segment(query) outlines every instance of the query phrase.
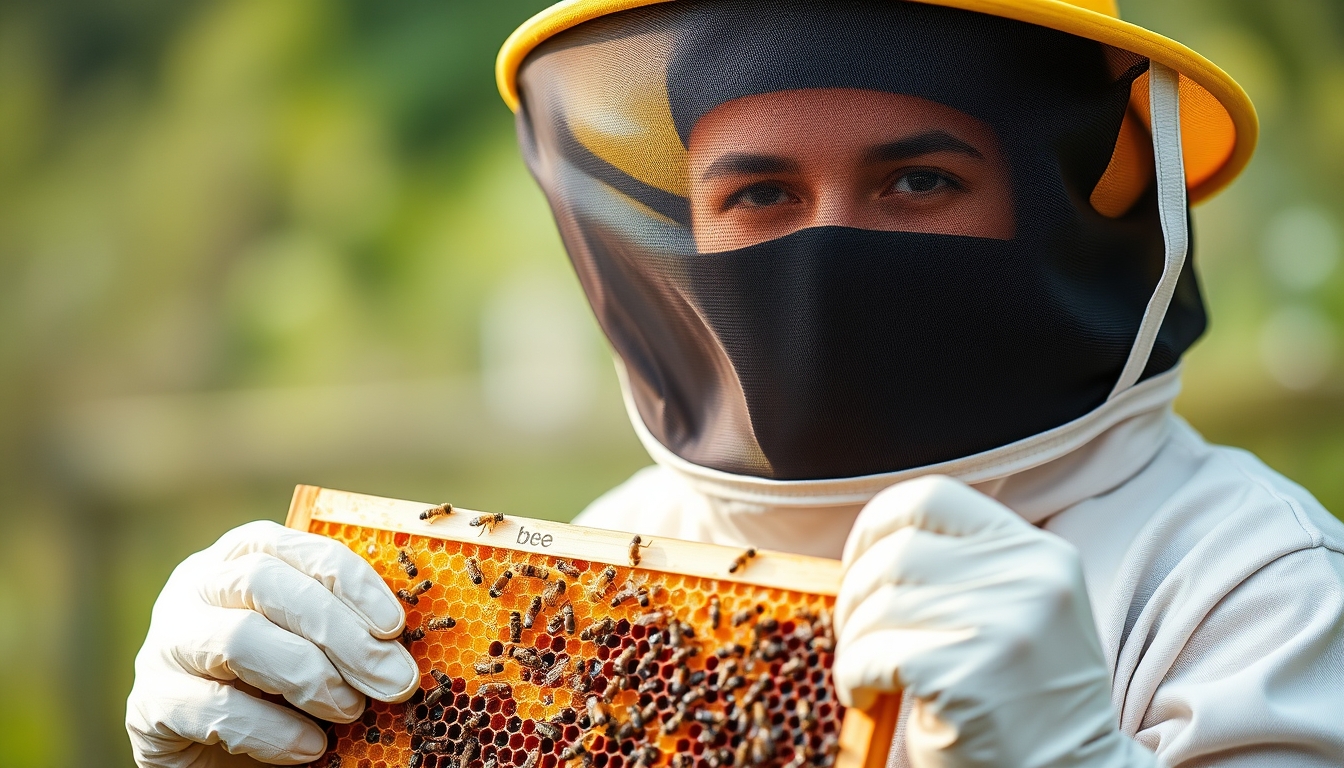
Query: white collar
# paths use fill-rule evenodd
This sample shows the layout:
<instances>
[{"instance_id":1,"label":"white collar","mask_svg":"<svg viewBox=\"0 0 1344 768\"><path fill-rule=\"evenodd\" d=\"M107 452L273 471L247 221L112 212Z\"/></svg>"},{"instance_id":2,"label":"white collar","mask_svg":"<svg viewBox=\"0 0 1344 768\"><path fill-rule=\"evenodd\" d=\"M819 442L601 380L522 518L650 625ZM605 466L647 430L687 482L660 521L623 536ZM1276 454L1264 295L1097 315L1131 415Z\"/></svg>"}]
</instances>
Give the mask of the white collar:
<instances>
[{"instance_id":1,"label":"white collar","mask_svg":"<svg viewBox=\"0 0 1344 768\"><path fill-rule=\"evenodd\" d=\"M740 509L849 507L862 504L890 485L922 475L944 474L961 480L1001 501L1034 524L1071 505L1118 486L1148 463L1170 434L1171 404L1180 389L1180 366L1131 387L1080 418L1056 428L991 450L938 464L894 472L849 478L814 480L777 480L729 473L696 465L674 454L648 431L634 404L623 365L617 360L617 370L630 420L640 440L656 463L675 474L697 493Z\"/></svg>"}]
</instances>

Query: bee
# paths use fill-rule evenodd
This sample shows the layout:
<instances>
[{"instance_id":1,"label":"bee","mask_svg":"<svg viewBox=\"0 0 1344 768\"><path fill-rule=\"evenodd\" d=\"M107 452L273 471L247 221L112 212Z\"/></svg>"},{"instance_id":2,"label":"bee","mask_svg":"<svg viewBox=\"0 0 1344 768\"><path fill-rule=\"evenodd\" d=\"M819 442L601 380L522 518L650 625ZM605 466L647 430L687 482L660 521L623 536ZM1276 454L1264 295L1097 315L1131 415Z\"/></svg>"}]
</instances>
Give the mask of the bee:
<instances>
[{"instance_id":1,"label":"bee","mask_svg":"<svg viewBox=\"0 0 1344 768\"><path fill-rule=\"evenodd\" d=\"M452 742L447 740L423 740L418 748L421 753L450 753L453 748Z\"/></svg>"},{"instance_id":2,"label":"bee","mask_svg":"<svg viewBox=\"0 0 1344 768\"><path fill-rule=\"evenodd\" d=\"M610 589L617 574L615 567L609 565L597 576L589 590L589 595L591 600L595 601L603 598Z\"/></svg>"},{"instance_id":3,"label":"bee","mask_svg":"<svg viewBox=\"0 0 1344 768\"><path fill-rule=\"evenodd\" d=\"M396 594L399 598L410 605L418 605L419 597L427 591L433 586L433 582L427 579L407 589L399 589Z\"/></svg>"},{"instance_id":4,"label":"bee","mask_svg":"<svg viewBox=\"0 0 1344 768\"><path fill-rule=\"evenodd\" d=\"M777 640L771 640L760 647L757 652L760 659L767 662L772 661L786 654L787 650L785 644Z\"/></svg>"},{"instance_id":5,"label":"bee","mask_svg":"<svg viewBox=\"0 0 1344 768\"><path fill-rule=\"evenodd\" d=\"M426 626L431 630L438 631L444 631L452 628L456 626L457 622L453 617L446 616L440 617L432 617L426 622Z\"/></svg>"},{"instance_id":6,"label":"bee","mask_svg":"<svg viewBox=\"0 0 1344 768\"><path fill-rule=\"evenodd\" d=\"M587 754L588 750L584 744L583 743L582 736L563 748L559 756L560 761L568 761Z\"/></svg>"},{"instance_id":7,"label":"bee","mask_svg":"<svg viewBox=\"0 0 1344 768\"><path fill-rule=\"evenodd\" d=\"M643 543L640 535L634 535L629 545L628 556L630 566L638 566L641 561L641 556L640 549L650 547L653 542Z\"/></svg>"},{"instance_id":8,"label":"bee","mask_svg":"<svg viewBox=\"0 0 1344 768\"><path fill-rule=\"evenodd\" d=\"M520 642L522 629L521 614L517 611L510 612L509 627L511 642L516 643Z\"/></svg>"},{"instance_id":9,"label":"bee","mask_svg":"<svg viewBox=\"0 0 1344 768\"><path fill-rule=\"evenodd\" d=\"M484 759L482 766L482 768L498 768L498 764L497 757L492 755Z\"/></svg>"},{"instance_id":10,"label":"bee","mask_svg":"<svg viewBox=\"0 0 1344 768\"><path fill-rule=\"evenodd\" d=\"M762 676L747 690L740 702L740 706L744 707L749 707L758 702L761 696L764 692L769 680L768 677Z\"/></svg>"},{"instance_id":11,"label":"bee","mask_svg":"<svg viewBox=\"0 0 1344 768\"><path fill-rule=\"evenodd\" d=\"M830 653L834 651L834 641L830 638L822 636L812 638L814 639L808 644L811 650L821 653Z\"/></svg>"},{"instance_id":12,"label":"bee","mask_svg":"<svg viewBox=\"0 0 1344 768\"><path fill-rule=\"evenodd\" d=\"M434 723L429 721L426 721L415 724L413 728L409 729L411 734L423 738L432 738L434 733Z\"/></svg>"},{"instance_id":13,"label":"bee","mask_svg":"<svg viewBox=\"0 0 1344 768\"><path fill-rule=\"evenodd\" d=\"M746 550L735 558L727 571L731 574L745 568L749 560L753 559L757 554L757 550L753 547Z\"/></svg>"},{"instance_id":14,"label":"bee","mask_svg":"<svg viewBox=\"0 0 1344 768\"><path fill-rule=\"evenodd\" d=\"M757 614L753 608L745 608L734 613L731 619L731 623L733 627L737 627L751 620Z\"/></svg>"},{"instance_id":15,"label":"bee","mask_svg":"<svg viewBox=\"0 0 1344 768\"><path fill-rule=\"evenodd\" d=\"M494 661L478 661L473 666L477 675L488 675L492 676L503 672L504 666L502 662Z\"/></svg>"},{"instance_id":16,"label":"bee","mask_svg":"<svg viewBox=\"0 0 1344 768\"><path fill-rule=\"evenodd\" d=\"M698 654L698 648L691 646L685 646L675 650L669 660L669 664L674 667L681 665L689 658Z\"/></svg>"},{"instance_id":17,"label":"bee","mask_svg":"<svg viewBox=\"0 0 1344 768\"><path fill-rule=\"evenodd\" d=\"M439 517L450 515L454 512L454 508L452 504L446 502L425 510L420 513L419 518L424 521L432 521Z\"/></svg>"},{"instance_id":18,"label":"bee","mask_svg":"<svg viewBox=\"0 0 1344 768\"><path fill-rule=\"evenodd\" d=\"M648 608L651 602L649 589L641 585L636 595L637 601L641 607Z\"/></svg>"},{"instance_id":19,"label":"bee","mask_svg":"<svg viewBox=\"0 0 1344 768\"><path fill-rule=\"evenodd\" d=\"M637 730L643 730L645 727L645 719L639 707L634 705L630 705L627 710L628 719L627 722Z\"/></svg>"},{"instance_id":20,"label":"bee","mask_svg":"<svg viewBox=\"0 0 1344 768\"><path fill-rule=\"evenodd\" d=\"M490 722L490 714L483 711L469 717L465 724L470 730L477 731L484 727Z\"/></svg>"},{"instance_id":21,"label":"bee","mask_svg":"<svg viewBox=\"0 0 1344 768\"><path fill-rule=\"evenodd\" d=\"M536 748L529 752L521 768L536 768L540 759L540 748ZM463 761L462 765L466 765L466 761Z\"/></svg>"},{"instance_id":22,"label":"bee","mask_svg":"<svg viewBox=\"0 0 1344 768\"><path fill-rule=\"evenodd\" d=\"M529 563L522 563L511 566L519 576L541 580L545 581L549 579L549 570Z\"/></svg>"},{"instance_id":23,"label":"bee","mask_svg":"<svg viewBox=\"0 0 1344 768\"><path fill-rule=\"evenodd\" d=\"M647 679L654 673L656 663L661 652L660 648L652 648L646 653L637 666L635 674L643 679Z\"/></svg>"},{"instance_id":24,"label":"bee","mask_svg":"<svg viewBox=\"0 0 1344 768\"><path fill-rule=\"evenodd\" d=\"M566 593L567 585L563 579L558 579L548 584L543 591L543 599L548 607L555 608Z\"/></svg>"},{"instance_id":25,"label":"bee","mask_svg":"<svg viewBox=\"0 0 1344 768\"><path fill-rule=\"evenodd\" d=\"M712 725L704 725L701 730L700 734L697 738L697 741L703 744L710 744L719 736L720 730Z\"/></svg>"},{"instance_id":26,"label":"bee","mask_svg":"<svg viewBox=\"0 0 1344 768\"><path fill-rule=\"evenodd\" d=\"M744 654L746 649L741 645L737 643L730 643L720 647L715 651L715 655L720 658L726 658L730 656L736 656L740 657Z\"/></svg>"},{"instance_id":27,"label":"bee","mask_svg":"<svg viewBox=\"0 0 1344 768\"><path fill-rule=\"evenodd\" d=\"M579 671L569 677L568 680L569 687L575 692L580 693L587 693L590 688L590 684L586 675L583 671Z\"/></svg>"},{"instance_id":28,"label":"bee","mask_svg":"<svg viewBox=\"0 0 1344 768\"><path fill-rule=\"evenodd\" d=\"M422 755L418 752L413 752L408 759L407 768L421 768L422 762Z\"/></svg>"},{"instance_id":29,"label":"bee","mask_svg":"<svg viewBox=\"0 0 1344 768\"><path fill-rule=\"evenodd\" d=\"M758 730L768 727L767 712L763 702L757 701L751 704L752 723L753 727Z\"/></svg>"},{"instance_id":30,"label":"bee","mask_svg":"<svg viewBox=\"0 0 1344 768\"><path fill-rule=\"evenodd\" d=\"M658 760L661 756L661 752L656 746L648 745L638 750L638 754L633 766L636 768L651 768Z\"/></svg>"},{"instance_id":31,"label":"bee","mask_svg":"<svg viewBox=\"0 0 1344 768\"><path fill-rule=\"evenodd\" d=\"M572 606L568 602L561 608L561 613L564 620L564 625L566 633L571 635L575 632L576 624Z\"/></svg>"},{"instance_id":32,"label":"bee","mask_svg":"<svg viewBox=\"0 0 1344 768\"><path fill-rule=\"evenodd\" d=\"M540 613L542 605L542 596L534 596L523 618L523 627L528 629L532 628L539 613Z\"/></svg>"},{"instance_id":33,"label":"bee","mask_svg":"<svg viewBox=\"0 0 1344 768\"><path fill-rule=\"evenodd\" d=\"M670 764L670 768L692 768L694 761L694 757L683 753L678 753L673 756Z\"/></svg>"},{"instance_id":34,"label":"bee","mask_svg":"<svg viewBox=\"0 0 1344 768\"><path fill-rule=\"evenodd\" d=\"M418 569L409 553L405 549L399 550L397 559L409 578L415 578L418 574Z\"/></svg>"},{"instance_id":35,"label":"bee","mask_svg":"<svg viewBox=\"0 0 1344 768\"><path fill-rule=\"evenodd\" d=\"M473 527L478 527L482 530L478 533L478 536L488 530L492 533L495 526L504 521L505 517L503 513L495 513L493 514L481 514L469 521L469 525Z\"/></svg>"},{"instance_id":36,"label":"bee","mask_svg":"<svg viewBox=\"0 0 1344 768\"><path fill-rule=\"evenodd\" d=\"M659 609L643 614L635 619L635 624L646 627L661 624L670 617L666 611Z\"/></svg>"},{"instance_id":37,"label":"bee","mask_svg":"<svg viewBox=\"0 0 1344 768\"><path fill-rule=\"evenodd\" d=\"M569 658L562 655L556 659L552 665L546 670L539 684L544 687L551 687L557 685L562 678L566 669L568 666Z\"/></svg>"},{"instance_id":38,"label":"bee","mask_svg":"<svg viewBox=\"0 0 1344 768\"><path fill-rule=\"evenodd\" d=\"M535 730L542 738L557 742L561 737L563 733L561 728L554 724L539 720L535 722Z\"/></svg>"},{"instance_id":39,"label":"bee","mask_svg":"<svg viewBox=\"0 0 1344 768\"><path fill-rule=\"evenodd\" d=\"M637 726L632 720L628 720L620 725L617 734L617 738L622 741L627 741L633 739L636 735L641 734L642 726Z\"/></svg>"},{"instance_id":40,"label":"bee","mask_svg":"<svg viewBox=\"0 0 1344 768\"><path fill-rule=\"evenodd\" d=\"M424 639L425 635L425 628L421 627L411 628L407 627L403 632L400 639L404 644L409 645L410 643L417 642Z\"/></svg>"},{"instance_id":41,"label":"bee","mask_svg":"<svg viewBox=\"0 0 1344 768\"><path fill-rule=\"evenodd\" d=\"M690 625L678 620L674 620L669 623L668 638L669 645L674 648L681 648L686 637L693 636L693 630Z\"/></svg>"},{"instance_id":42,"label":"bee","mask_svg":"<svg viewBox=\"0 0 1344 768\"><path fill-rule=\"evenodd\" d=\"M479 587L485 580L485 574L481 572L481 561L473 557L467 557L467 578L471 579L471 583Z\"/></svg>"},{"instance_id":43,"label":"bee","mask_svg":"<svg viewBox=\"0 0 1344 768\"><path fill-rule=\"evenodd\" d=\"M737 670L739 665L736 659L729 659L716 669L717 677L715 684L715 688L723 688L727 682L734 674Z\"/></svg>"},{"instance_id":44,"label":"bee","mask_svg":"<svg viewBox=\"0 0 1344 768\"><path fill-rule=\"evenodd\" d=\"M570 562L565 560L556 560L555 566L561 573L573 579L577 579L581 574L580 569Z\"/></svg>"},{"instance_id":45,"label":"bee","mask_svg":"<svg viewBox=\"0 0 1344 768\"><path fill-rule=\"evenodd\" d=\"M728 679L723 687L730 691L743 687L747 682L745 677L741 675L734 675Z\"/></svg>"},{"instance_id":46,"label":"bee","mask_svg":"<svg viewBox=\"0 0 1344 768\"><path fill-rule=\"evenodd\" d=\"M512 690L510 684L506 683L483 683L478 689L478 694L488 698L499 698L504 697L510 694Z\"/></svg>"},{"instance_id":47,"label":"bee","mask_svg":"<svg viewBox=\"0 0 1344 768\"><path fill-rule=\"evenodd\" d=\"M624 648L613 664L613 669L615 674L620 675L626 674L624 670L628 664L634 657L638 650L638 646L632 643Z\"/></svg>"},{"instance_id":48,"label":"bee","mask_svg":"<svg viewBox=\"0 0 1344 768\"><path fill-rule=\"evenodd\" d=\"M721 624L721 606L719 597L716 594L710 597L709 606L709 617L712 629L717 630Z\"/></svg>"},{"instance_id":49,"label":"bee","mask_svg":"<svg viewBox=\"0 0 1344 768\"><path fill-rule=\"evenodd\" d=\"M663 736L669 736L676 732L682 724L684 719L685 713L685 709L677 709L670 718L666 720L661 724L660 731Z\"/></svg>"},{"instance_id":50,"label":"bee","mask_svg":"<svg viewBox=\"0 0 1344 768\"><path fill-rule=\"evenodd\" d=\"M474 737L469 737L463 745L460 757L459 765L466 766L470 764L480 752L480 743L478 739Z\"/></svg>"},{"instance_id":51,"label":"bee","mask_svg":"<svg viewBox=\"0 0 1344 768\"><path fill-rule=\"evenodd\" d=\"M336 754L332 754L329 758L326 764L327 768L340 768L341 764L341 757Z\"/></svg>"},{"instance_id":52,"label":"bee","mask_svg":"<svg viewBox=\"0 0 1344 768\"><path fill-rule=\"evenodd\" d=\"M640 684L637 689L638 693L642 695L646 693L655 693L661 686L661 681L656 677L652 677Z\"/></svg>"},{"instance_id":53,"label":"bee","mask_svg":"<svg viewBox=\"0 0 1344 768\"><path fill-rule=\"evenodd\" d=\"M547 633L551 635L557 635L563 630L564 624L564 616L563 612L558 612L549 619L546 628Z\"/></svg>"},{"instance_id":54,"label":"bee","mask_svg":"<svg viewBox=\"0 0 1344 768\"><path fill-rule=\"evenodd\" d=\"M720 726L726 724L727 718L723 713L705 709L699 709L694 712L692 720L707 725Z\"/></svg>"},{"instance_id":55,"label":"bee","mask_svg":"<svg viewBox=\"0 0 1344 768\"><path fill-rule=\"evenodd\" d=\"M750 751L752 763L757 765L766 763L773 759L776 753L776 747L774 738L768 729L760 729L752 740Z\"/></svg>"},{"instance_id":56,"label":"bee","mask_svg":"<svg viewBox=\"0 0 1344 768\"><path fill-rule=\"evenodd\" d=\"M544 665L534 649L530 648L514 646L509 649L509 656L523 666L529 669L541 669Z\"/></svg>"},{"instance_id":57,"label":"bee","mask_svg":"<svg viewBox=\"0 0 1344 768\"><path fill-rule=\"evenodd\" d=\"M617 592L613 596L610 601L610 606L614 608L618 607L623 603L628 600L637 598L642 587L632 578L627 580Z\"/></svg>"},{"instance_id":58,"label":"bee","mask_svg":"<svg viewBox=\"0 0 1344 768\"><path fill-rule=\"evenodd\" d=\"M614 622L609 616L604 618L591 624L580 633L580 637L584 642L590 641L599 643L614 630Z\"/></svg>"},{"instance_id":59,"label":"bee","mask_svg":"<svg viewBox=\"0 0 1344 768\"><path fill-rule=\"evenodd\" d=\"M753 632L759 637L777 630L779 626L779 622L774 617L764 617L759 620L753 628Z\"/></svg>"},{"instance_id":60,"label":"bee","mask_svg":"<svg viewBox=\"0 0 1344 768\"><path fill-rule=\"evenodd\" d=\"M816 719L809 701L804 697L799 697L795 704L795 714L798 716L800 724L803 728L809 728L816 723Z\"/></svg>"},{"instance_id":61,"label":"bee","mask_svg":"<svg viewBox=\"0 0 1344 768\"><path fill-rule=\"evenodd\" d=\"M682 695L687 689L687 679L689 675L687 668L683 666L674 668L672 676L668 684L668 693L674 696Z\"/></svg>"},{"instance_id":62,"label":"bee","mask_svg":"<svg viewBox=\"0 0 1344 768\"><path fill-rule=\"evenodd\" d=\"M434 682L438 683L438 687L453 687L453 679L441 671L437 670L433 667L430 667L429 673L429 677L434 678Z\"/></svg>"},{"instance_id":63,"label":"bee","mask_svg":"<svg viewBox=\"0 0 1344 768\"><path fill-rule=\"evenodd\" d=\"M688 708L704 699L708 693L708 687L702 684L695 687L683 695L680 701L681 708Z\"/></svg>"},{"instance_id":64,"label":"bee","mask_svg":"<svg viewBox=\"0 0 1344 768\"><path fill-rule=\"evenodd\" d=\"M794 757L786 764L786 768L804 768L811 760L813 755L809 744L805 742L795 747Z\"/></svg>"},{"instance_id":65,"label":"bee","mask_svg":"<svg viewBox=\"0 0 1344 768\"><path fill-rule=\"evenodd\" d=\"M410 592L413 596L418 597L428 591L433 585L433 581L426 579L411 587Z\"/></svg>"},{"instance_id":66,"label":"bee","mask_svg":"<svg viewBox=\"0 0 1344 768\"><path fill-rule=\"evenodd\" d=\"M812 625L806 622L798 622L794 631L793 637L804 643L809 642L815 635Z\"/></svg>"},{"instance_id":67,"label":"bee","mask_svg":"<svg viewBox=\"0 0 1344 768\"><path fill-rule=\"evenodd\" d=\"M506 569L496 580L489 589L489 594L491 598L498 599L504 592L513 576L512 570Z\"/></svg>"}]
</instances>

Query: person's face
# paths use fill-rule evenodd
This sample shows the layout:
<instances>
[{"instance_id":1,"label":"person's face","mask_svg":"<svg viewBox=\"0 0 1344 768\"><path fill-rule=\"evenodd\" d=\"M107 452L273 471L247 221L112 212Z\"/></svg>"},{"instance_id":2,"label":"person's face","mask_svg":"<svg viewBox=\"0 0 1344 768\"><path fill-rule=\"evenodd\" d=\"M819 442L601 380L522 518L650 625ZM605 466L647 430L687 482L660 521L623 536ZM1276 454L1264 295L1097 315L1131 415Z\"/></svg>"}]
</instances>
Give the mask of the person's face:
<instances>
[{"instance_id":1,"label":"person's face","mask_svg":"<svg viewBox=\"0 0 1344 768\"><path fill-rule=\"evenodd\" d=\"M699 252L731 250L775 239L807 227L832 226L1012 239L1015 227L1008 171L992 130L979 120L950 107L916 97L869 90L829 88L791 90L744 97L719 105L698 121L689 139L690 195L693 233Z\"/></svg>"}]
</instances>

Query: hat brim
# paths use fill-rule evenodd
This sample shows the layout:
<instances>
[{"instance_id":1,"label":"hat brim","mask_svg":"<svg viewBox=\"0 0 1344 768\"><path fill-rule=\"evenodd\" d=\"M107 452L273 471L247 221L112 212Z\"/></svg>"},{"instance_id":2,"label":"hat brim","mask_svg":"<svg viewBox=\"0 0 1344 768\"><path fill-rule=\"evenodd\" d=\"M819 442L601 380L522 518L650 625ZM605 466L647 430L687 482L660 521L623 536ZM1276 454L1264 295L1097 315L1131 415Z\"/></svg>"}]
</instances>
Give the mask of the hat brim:
<instances>
[{"instance_id":1,"label":"hat brim","mask_svg":"<svg viewBox=\"0 0 1344 768\"><path fill-rule=\"evenodd\" d=\"M912 0L918 2L983 13L1047 27L1139 54L1176 70L1181 75L1179 87L1182 141L1189 200L1194 204L1208 198L1230 183L1248 163L1258 139L1258 118L1248 95L1229 75L1200 54L1175 41L1111 15L1060 0ZM530 52L550 37L590 20L616 12L662 3L671 0L566 0L544 10L520 26L505 42L496 61L497 86L506 104L515 112L519 104L517 77L520 66ZM1147 119L1146 74L1133 90L1136 113Z\"/></svg>"}]
</instances>

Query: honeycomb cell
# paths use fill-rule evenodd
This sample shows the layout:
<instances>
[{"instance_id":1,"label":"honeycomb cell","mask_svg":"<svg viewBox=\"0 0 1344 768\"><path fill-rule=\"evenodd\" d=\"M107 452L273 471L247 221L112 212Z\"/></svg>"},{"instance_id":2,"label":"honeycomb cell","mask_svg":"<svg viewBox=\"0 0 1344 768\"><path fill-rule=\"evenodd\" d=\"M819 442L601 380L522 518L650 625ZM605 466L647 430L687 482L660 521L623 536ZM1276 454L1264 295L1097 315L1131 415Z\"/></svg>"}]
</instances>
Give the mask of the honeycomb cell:
<instances>
[{"instance_id":1,"label":"honeycomb cell","mask_svg":"<svg viewBox=\"0 0 1344 768\"><path fill-rule=\"evenodd\" d=\"M357 723L330 727L329 753L312 765L325 768L336 754L344 764L403 768L417 752L422 767L481 768L491 758L502 768L522 765L531 751L540 750L539 768L580 768L580 761L559 759L566 746L582 742L595 768L633 768L640 745L657 747L658 757L648 768L663 768L678 754L692 756L695 768L708 768L708 750L735 748L762 728L782 732L770 761L735 768L781 768L794 758L794 743L805 744L816 754L839 729L844 710L835 703L829 675L830 646L813 647L814 635L834 640L823 611L832 608L832 598L615 565L609 586L598 590L598 578L609 566L578 561L579 578L560 574L554 560L538 554L314 521L309 530L338 539L372 563L394 591L428 578L433 585L407 613L408 632L425 629L424 638L407 643L422 672L421 688L406 705L374 702ZM509 613L526 611L533 597L559 577L568 584L560 603L573 609L575 633L554 622L559 610L545 605L532 628L522 630L518 650L510 653ZM594 730L586 712L588 697L607 698L608 725ZM611 607L611 596L627 585L648 589L649 607L630 599ZM487 658L505 663L504 672L478 679L472 665ZM439 632L425 628L430 617L455 617L456 626ZM404 548L420 571L414 581L395 559ZM489 587L508 569L517 570L497 598L490 598ZM466 568L467 557L479 559L484 584L472 584ZM561 726L560 739L543 738L535 725L542 720ZM717 630L709 626L710 597L718 597L722 622ZM801 719L795 705L799 696L813 702L810 723ZM547 580L522 576L524 564L546 569ZM805 768L826 768L827 758L820 754L800 764ZM579 633L610 619L609 631L586 637ZM795 658L793 678L782 676L781 665ZM745 609L750 615L735 627L729 618ZM615 661L632 645L635 653L618 667ZM672 620L686 624L690 631L669 631Z\"/></svg>"}]
</instances>

